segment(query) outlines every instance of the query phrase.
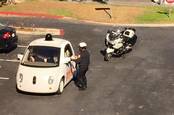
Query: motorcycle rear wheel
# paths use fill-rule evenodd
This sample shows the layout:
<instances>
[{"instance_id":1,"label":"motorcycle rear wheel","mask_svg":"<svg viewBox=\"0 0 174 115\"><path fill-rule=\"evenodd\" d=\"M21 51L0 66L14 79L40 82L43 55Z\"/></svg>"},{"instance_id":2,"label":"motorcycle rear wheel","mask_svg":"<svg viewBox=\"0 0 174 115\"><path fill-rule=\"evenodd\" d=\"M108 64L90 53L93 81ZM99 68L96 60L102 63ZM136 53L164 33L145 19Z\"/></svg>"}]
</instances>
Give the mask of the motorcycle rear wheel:
<instances>
[{"instance_id":1,"label":"motorcycle rear wheel","mask_svg":"<svg viewBox=\"0 0 174 115\"><path fill-rule=\"evenodd\" d=\"M110 53L108 54L106 53L104 57L104 61L109 61L111 59L112 55Z\"/></svg>"}]
</instances>

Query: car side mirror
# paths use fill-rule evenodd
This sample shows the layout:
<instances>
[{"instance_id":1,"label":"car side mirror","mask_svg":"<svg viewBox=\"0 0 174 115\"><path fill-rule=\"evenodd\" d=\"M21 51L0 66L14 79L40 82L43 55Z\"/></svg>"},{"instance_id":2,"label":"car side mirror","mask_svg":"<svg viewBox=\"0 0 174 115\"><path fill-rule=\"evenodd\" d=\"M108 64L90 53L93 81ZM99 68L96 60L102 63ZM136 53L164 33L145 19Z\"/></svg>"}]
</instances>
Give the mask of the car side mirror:
<instances>
[{"instance_id":1,"label":"car side mirror","mask_svg":"<svg viewBox=\"0 0 174 115\"><path fill-rule=\"evenodd\" d=\"M63 61L65 64L70 62L71 61L70 57L66 57L66 59L65 57Z\"/></svg>"},{"instance_id":2,"label":"car side mirror","mask_svg":"<svg viewBox=\"0 0 174 115\"><path fill-rule=\"evenodd\" d=\"M23 54L17 54L17 60L20 60L21 61L23 57Z\"/></svg>"}]
</instances>

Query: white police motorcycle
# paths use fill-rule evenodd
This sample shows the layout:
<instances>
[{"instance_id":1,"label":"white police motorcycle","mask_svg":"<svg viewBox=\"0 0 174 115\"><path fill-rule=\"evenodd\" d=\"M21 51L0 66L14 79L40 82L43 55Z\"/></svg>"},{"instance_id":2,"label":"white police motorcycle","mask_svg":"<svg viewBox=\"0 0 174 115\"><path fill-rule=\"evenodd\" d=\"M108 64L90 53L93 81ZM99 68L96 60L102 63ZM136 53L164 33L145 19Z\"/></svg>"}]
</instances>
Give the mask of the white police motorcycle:
<instances>
[{"instance_id":1,"label":"white police motorcycle","mask_svg":"<svg viewBox=\"0 0 174 115\"><path fill-rule=\"evenodd\" d=\"M106 35L105 42L106 50L105 48L104 59L105 61L109 61L113 55L114 56L119 57L126 53L127 53L132 50L132 46L136 43L137 37L135 33L137 31L133 28L125 28L125 29L121 31L120 29L116 30L117 31L112 30L108 30L107 34Z\"/></svg>"}]
</instances>

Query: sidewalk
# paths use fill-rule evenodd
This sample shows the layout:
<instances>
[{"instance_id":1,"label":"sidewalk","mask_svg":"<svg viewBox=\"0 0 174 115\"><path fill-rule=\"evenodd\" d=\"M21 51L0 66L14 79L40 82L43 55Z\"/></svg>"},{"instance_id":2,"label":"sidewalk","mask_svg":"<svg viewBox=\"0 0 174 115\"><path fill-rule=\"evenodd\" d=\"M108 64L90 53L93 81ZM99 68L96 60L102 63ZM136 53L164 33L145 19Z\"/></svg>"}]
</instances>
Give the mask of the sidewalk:
<instances>
[{"instance_id":1,"label":"sidewalk","mask_svg":"<svg viewBox=\"0 0 174 115\"><path fill-rule=\"evenodd\" d=\"M117 5L126 5L131 6L129 5L134 6L143 6L152 5L156 5L152 2L147 0L109 0L108 3L108 4Z\"/></svg>"},{"instance_id":2,"label":"sidewalk","mask_svg":"<svg viewBox=\"0 0 174 115\"><path fill-rule=\"evenodd\" d=\"M156 5L154 3L149 0L108 0L107 3L107 4L114 5L119 5L134 6L143 6L152 5ZM75 2L90 3L97 2L97 0L81 0L83 1L77 0L69 0L69 2Z\"/></svg>"}]
</instances>

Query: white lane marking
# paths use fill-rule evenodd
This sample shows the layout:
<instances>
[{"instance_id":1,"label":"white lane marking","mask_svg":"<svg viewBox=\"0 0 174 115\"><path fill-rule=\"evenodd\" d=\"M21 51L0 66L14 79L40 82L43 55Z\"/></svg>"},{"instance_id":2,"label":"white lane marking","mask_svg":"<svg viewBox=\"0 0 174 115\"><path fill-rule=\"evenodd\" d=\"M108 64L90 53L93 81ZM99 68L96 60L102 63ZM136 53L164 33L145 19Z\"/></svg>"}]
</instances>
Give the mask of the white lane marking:
<instances>
[{"instance_id":1,"label":"white lane marking","mask_svg":"<svg viewBox=\"0 0 174 115\"><path fill-rule=\"evenodd\" d=\"M9 80L11 78L4 77L0 77L0 80Z\"/></svg>"},{"instance_id":2,"label":"white lane marking","mask_svg":"<svg viewBox=\"0 0 174 115\"><path fill-rule=\"evenodd\" d=\"M21 45L18 45L18 47L24 48L28 46Z\"/></svg>"},{"instance_id":3,"label":"white lane marking","mask_svg":"<svg viewBox=\"0 0 174 115\"><path fill-rule=\"evenodd\" d=\"M13 59L12 60L8 59L0 59L0 61L13 62L21 62L19 60Z\"/></svg>"}]
</instances>

